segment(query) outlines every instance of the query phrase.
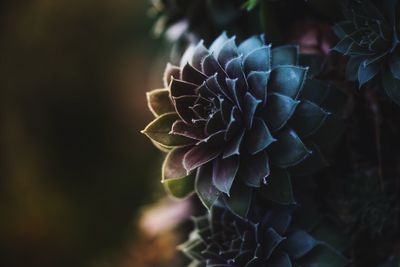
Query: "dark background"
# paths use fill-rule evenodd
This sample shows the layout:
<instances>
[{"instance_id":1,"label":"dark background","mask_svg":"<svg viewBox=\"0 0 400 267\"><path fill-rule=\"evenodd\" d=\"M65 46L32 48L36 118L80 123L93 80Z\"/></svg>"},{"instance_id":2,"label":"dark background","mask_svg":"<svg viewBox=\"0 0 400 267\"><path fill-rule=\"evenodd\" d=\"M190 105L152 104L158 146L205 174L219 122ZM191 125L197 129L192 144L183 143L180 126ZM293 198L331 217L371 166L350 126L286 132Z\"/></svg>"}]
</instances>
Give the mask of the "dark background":
<instances>
[{"instance_id":1,"label":"dark background","mask_svg":"<svg viewBox=\"0 0 400 267\"><path fill-rule=\"evenodd\" d=\"M137 218L142 206L151 203L162 194L158 167L162 157L139 132L152 117L146 107L145 92L161 85L161 72L150 76L151 69L159 69L156 58L164 63L160 42L150 36L153 20L147 15L149 6L147 0L2 0L0 6L0 93L0 266L43 266L118 266L137 237ZM140 266L132 260L131 266Z\"/></svg>"}]
</instances>

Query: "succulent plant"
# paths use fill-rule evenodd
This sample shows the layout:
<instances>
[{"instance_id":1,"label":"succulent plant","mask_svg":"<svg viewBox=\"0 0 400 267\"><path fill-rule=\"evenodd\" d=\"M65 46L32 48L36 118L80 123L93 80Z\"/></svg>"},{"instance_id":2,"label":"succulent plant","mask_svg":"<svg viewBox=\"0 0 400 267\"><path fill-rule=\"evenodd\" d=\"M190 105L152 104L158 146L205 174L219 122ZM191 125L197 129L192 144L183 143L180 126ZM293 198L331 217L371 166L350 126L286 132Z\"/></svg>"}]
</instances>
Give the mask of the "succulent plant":
<instances>
[{"instance_id":1,"label":"succulent plant","mask_svg":"<svg viewBox=\"0 0 400 267\"><path fill-rule=\"evenodd\" d=\"M347 260L338 252L324 242L318 241L305 231L291 226L292 216L289 209L272 209L266 212L259 223L255 223L237 216L225 208L215 205L207 215L194 219L195 229L191 234L189 240L178 248L193 261L189 266L200 266L209 267L214 266L237 267L253 267L308 266L327 266L338 267L347 265Z\"/></svg>"},{"instance_id":2,"label":"succulent plant","mask_svg":"<svg viewBox=\"0 0 400 267\"><path fill-rule=\"evenodd\" d=\"M341 94L326 83L307 77L308 67L298 66L299 57L297 46L282 46L271 49L271 45L266 44L263 36L252 36L237 46L234 37L230 38L223 32L208 49L201 42L187 49L179 67L168 64L164 77L164 88L149 92L147 96L150 109L156 117L143 131L153 142L156 146L168 153L163 165L163 181L169 191L180 198L195 190L204 204L209 208L221 194L235 198L240 195L249 200L253 188L267 187L271 195L281 202L293 202L293 199L282 199L277 193L283 191L291 198L288 171L298 174L310 173L326 165L325 155L340 135L341 125L336 113L341 104Z\"/></svg>"},{"instance_id":3,"label":"succulent plant","mask_svg":"<svg viewBox=\"0 0 400 267\"><path fill-rule=\"evenodd\" d=\"M354 81L358 80L360 87L377 76L381 79L384 88L388 96L396 103L400 105L400 49L398 36L399 32L399 20L398 15L400 11L400 7L397 0L348 0L345 9L346 20L335 25L334 30L340 41L333 49L343 54L349 56L349 60L346 71L346 79Z\"/></svg>"}]
</instances>

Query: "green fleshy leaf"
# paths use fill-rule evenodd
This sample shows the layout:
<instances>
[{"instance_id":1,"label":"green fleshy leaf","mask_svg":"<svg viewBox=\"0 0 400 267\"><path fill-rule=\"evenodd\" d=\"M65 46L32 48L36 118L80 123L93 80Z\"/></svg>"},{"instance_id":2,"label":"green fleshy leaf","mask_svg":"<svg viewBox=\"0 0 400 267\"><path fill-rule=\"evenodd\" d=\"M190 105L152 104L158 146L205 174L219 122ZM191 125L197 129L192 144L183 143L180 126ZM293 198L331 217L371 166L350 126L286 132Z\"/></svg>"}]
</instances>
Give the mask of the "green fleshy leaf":
<instances>
[{"instance_id":1,"label":"green fleshy leaf","mask_svg":"<svg viewBox=\"0 0 400 267\"><path fill-rule=\"evenodd\" d=\"M275 67L281 65L298 65L299 55L299 47L296 45L288 45L284 46L280 46L273 49L272 50L272 58L271 56L272 63L272 67Z\"/></svg>"},{"instance_id":2,"label":"green fleshy leaf","mask_svg":"<svg viewBox=\"0 0 400 267\"><path fill-rule=\"evenodd\" d=\"M268 182L266 186L262 190L262 194L269 199L277 203L284 204L284 205L295 204L296 202L294 198L293 193L290 175L287 171L280 169L273 169L269 177L268 178Z\"/></svg>"},{"instance_id":3,"label":"green fleshy leaf","mask_svg":"<svg viewBox=\"0 0 400 267\"><path fill-rule=\"evenodd\" d=\"M309 101L305 100L306 101L301 101L301 103L297 106L296 110L289 123L290 125L296 132L300 137L307 137L311 135L317 131L325 121L327 117L328 117L330 113L324 110L317 105Z\"/></svg>"},{"instance_id":4,"label":"green fleshy leaf","mask_svg":"<svg viewBox=\"0 0 400 267\"><path fill-rule=\"evenodd\" d=\"M194 188L195 176L193 172L192 174L180 179L174 179L164 180L163 184L166 190L169 195L175 198L182 199L187 197L194 193Z\"/></svg>"},{"instance_id":5,"label":"green fleshy leaf","mask_svg":"<svg viewBox=\"0 0 400 267\"><path fill-rule=\"evenodd\" d=\"M229 197L223 197L224 201L229 209L234 213L239 216L245 218L248 214L252 200L253 196L253 189L244 185L238 181L236 181L233 185L231 189L231 196Z\"/></svg>"},{"instance_id":6,"label":"green fleshy leaf","mask_svg":"<svg viewBox=\"0 0 400 267\"><path fill-rule=\"evenodd\" d=\"M281 168L285 168L294 166L298 164L310 156L311 152L303 143L299 137L293 129L286 128L277 135L277 141L271 145L271 149L269 154L271 164Z\"/></svg>"},{"instance_id":7,"label":"green fleshy leaf","mask_svg":"<svg viewBox=\"0 0 400 267\"><path fill-rule=\"evenodd\" d=\"M285 95L293 99L296 99L303 86L304 81L305 81L308 68L305 68L297 66L285 65L287 66L279 66L272 69L268 83L268 88L272 91L280 94Z\"/></svg>"},{"instance_id":8,"label":"green fleshy leaf","mask_svg":"<svg viewBox=\"0 0 400 267\"><path fill-rule=\"evenodd\" d=\"M156 89L146 93L148 106L150 110L156 117L160 115L165 113L174 112L174 108L172 104L171 100L169 96L169 90L167 89Z\"/></svg>"},{"instance_id":9,"label":"green fleshy leaf","mask_svg":"<svg viewBox=\"0 0 400 267\"><path fill-rule=\"evenodd\" d=\"M221 193L213 184L212 179L212 168L211 164L207 164L200 167L197 172L195 182L195 189L196 193L203 204L207 209L210 209L216 201Z\"/></svg>"},{"instance_id":10,"label":"green fleshy leaf","mask_svg":"<svg viewBox=\"0 0 400 267\"><path fill-rule=\"evenodd\" d=\"M349 262L343 255L329 246L324 244L320 244L309 253L302 258L299 262L301 266L308 267L318 266L319 267L342 267L346 266Z\"/></svg>"},{"instance_id":11,"label":"green fleshy leaf","mask_svg":"<svg viewBox=\"0 0 400 267\"><path fill-rule=\"evenodd\" d=\"M156 119L151 122L146 127L142 132L152 140L164 146L170 147L173 146L181 146L193 143L193 140L185 137L171 134L170 133L172 126L175 121L180 120L180 117L175 113L166 113L156 118Z\"/></svg>"},{"instance_id":12,"label":"green fleshy leaf","mask_svg":"<svg viewBox=\"0 0 400 267\"><path fill-rule=\"evenodd\" d=\"M185 154L189 149L191 147L176 147L169 152L164 161L162 168L162 183L166 180L175 179L180 179L185 177L188 175L186 170L183 165L183 158Z\"/></svg>"},{"instance_id":13,"label":"green fleshy leaf","mask_svg":"<svg viewBox=\"0 0 400 267\"><path fill-rule=\"evenodd\" d=\"M398 105L400 105L400 80L399 80L392 76L390 72L386 71L383 76L382 79L383 86L388 96Z\"/></svg>"}]
</instances>

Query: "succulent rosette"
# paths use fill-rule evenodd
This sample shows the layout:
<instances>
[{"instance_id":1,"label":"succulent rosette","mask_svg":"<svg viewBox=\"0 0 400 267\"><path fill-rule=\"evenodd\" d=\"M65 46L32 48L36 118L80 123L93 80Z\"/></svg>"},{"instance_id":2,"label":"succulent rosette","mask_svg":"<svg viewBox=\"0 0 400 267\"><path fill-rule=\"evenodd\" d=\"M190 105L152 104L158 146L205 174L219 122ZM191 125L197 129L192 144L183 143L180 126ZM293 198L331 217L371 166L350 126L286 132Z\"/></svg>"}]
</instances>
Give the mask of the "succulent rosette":
<instances>
[{"instance_id":1,"label":"succulent rosette","mask_svg":"<svg viewBox=\"0 0 400 267\"><path fill-rule=\"evenodd\" d=\"M345 9L346 20L335 25L334 30L340 41L333 49L343 54L349 56L349 60L346 71L346 79L353 81L359 81L360 87L375 77L381 78L382 84L388 96L396 103L400 105L400 51L398 35L399 33L399 18L400 6L397 0L348 0Z\"/></svg>"},{"instance_id":2,"label":"succulent rosette","mask_svg":"<svg viewBox=\"0 0 400 267\"><path fill-rule=\"evenodd\" d=\"M288 171L298 174L310 173L325 166L327 162L325 156L340 134L340 121L336 115L339 101L341 95L324 82L312 79L307 75L308 67L299 66L298 46L284 46L273 48L266 43L263 36L253 36L236 46L235 37L230 38L223 32L208 49L201 42L188 48L179 66L168 65L165 71L164 80L165 88L149 92L147 96L150 109L156 117L143 131L155 145L168 153L163 165L163 181L170 193L181 198L194 190L208 208L222 195L236 198L239 194L248 200L253 188L265 187L272 192L271 196L281 191L286 191L290 197L290 181ZM293 202L290 198L280 202Z\"/></svg>"},{"instance_id":3,"label":"succulent rosette","mask_svg":"<svg viewBox=\"0 0 400 267\"><path fill-rule=\"evenodd\" d=\"M291 211L284 209L266 211L259 224L237 216L228 210L215 205L207 215L194 219L195 229L191 234L189 240L178 247L184 254L192 260L190 266L209 267L213 266L236 267L251 267L314 266L329 266L336 267L345 266L348 262L341 254L326 243L318 240L304 230L294 228L291 224L292 218Z\"/></svg>"}]
</instances>

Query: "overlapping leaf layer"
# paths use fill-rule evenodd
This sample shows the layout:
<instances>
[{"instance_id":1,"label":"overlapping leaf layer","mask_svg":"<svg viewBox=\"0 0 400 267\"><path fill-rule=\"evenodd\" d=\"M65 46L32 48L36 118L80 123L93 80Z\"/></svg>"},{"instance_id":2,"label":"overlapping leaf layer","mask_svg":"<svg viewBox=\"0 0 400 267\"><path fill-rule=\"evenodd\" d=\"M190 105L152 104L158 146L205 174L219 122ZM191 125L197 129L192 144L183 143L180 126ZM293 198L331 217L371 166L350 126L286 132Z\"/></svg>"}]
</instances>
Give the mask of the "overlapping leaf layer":
<instances>
[{"instance_id":1,"label":"overlapping leaf layer","mask_svg":"<svg viewBox=\"0 0 400 267\"><path fill-rule=\"evenodd\" d=\"M191 266L214 267L218 266L231 267L261 267L318 266L322 263L337 267L344 266L348 263L346 259L325 243L317 240L304 230L295 229L291 226L292 216L289 209L270 210L264 215L259 223L255 223L249 220L238 217L223 207L214 206L209 214L194 220L196 228L192 233L189 240L179 247L192 261Z\"/></svg>"},{"instance_id":2,"label":"overlapping leaf layer","mask_svg":"<svg viewBox=\"0 0 400 267\"><path fill-rule=\"evenodd\" d=\"M287 171L299 174L309 173L326 165L324 152L328 151L341 132L340 123L336 115L342 103L337 91L332 89L329 84L310 78L308 74L308 67L299 66L298 46L284 46L273 48L266 43L263 36L253 36L236 46L235 37L230 38L224 33L207 49L202 42L188 48L179 66L168 65L165 71L164 80L165 87L148 93L149 107L157 118L146 127L144 132L158 147L168 152L163 168L163 180L169 191L179 197L191 193L194 187L200 198L207 207L211 206L221 194L230 195L232 186L239 187L243 190L263 187L269 184L284 187L290 186L280 181Z\"/></svg>"}]
</instances>

